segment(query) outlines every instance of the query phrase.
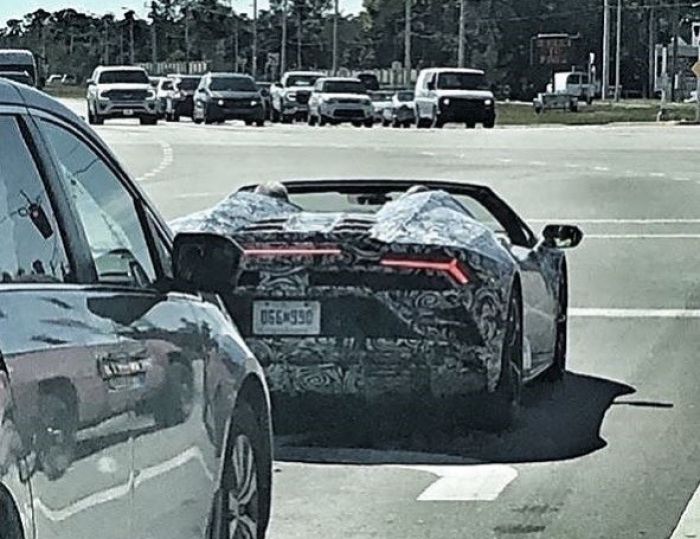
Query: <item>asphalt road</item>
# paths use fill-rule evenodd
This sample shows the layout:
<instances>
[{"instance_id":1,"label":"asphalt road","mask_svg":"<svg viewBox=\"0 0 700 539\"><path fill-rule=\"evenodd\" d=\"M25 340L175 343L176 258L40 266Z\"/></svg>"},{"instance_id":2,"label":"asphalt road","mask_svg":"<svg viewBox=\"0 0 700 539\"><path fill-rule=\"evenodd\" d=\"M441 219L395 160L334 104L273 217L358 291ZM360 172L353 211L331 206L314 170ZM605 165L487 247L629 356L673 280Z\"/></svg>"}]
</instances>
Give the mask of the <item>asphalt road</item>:
<instances>
[{"instance_id":1,"label":"asphalt road","mask_svg":"<svg viewBox=\"0 0 700 539\"><path fill-rule=\"evenodd\" d=\"M523 416L516 427L500 436L478 432L416 434L408 439L386 440L373 448L343 448L343 440L319 448L318 440L278 440L271 539L400 538L646 538L655 539L700 537L700 494L691 501L700 481L700 251L700 131L691 127L652 126L429 131L281 126L248 129L242 125L198 126L186 122L148 127L120 120L97 129L169 219L208 207L241 185L266 180L305 177L384 177L443 178L485 183L499 191L537 230L548 222L578 222L588 235L581 247L569 255L571 287L570 372L564 384L554 389L540 382L528 390Z\"/></svg>"}]
</instances>

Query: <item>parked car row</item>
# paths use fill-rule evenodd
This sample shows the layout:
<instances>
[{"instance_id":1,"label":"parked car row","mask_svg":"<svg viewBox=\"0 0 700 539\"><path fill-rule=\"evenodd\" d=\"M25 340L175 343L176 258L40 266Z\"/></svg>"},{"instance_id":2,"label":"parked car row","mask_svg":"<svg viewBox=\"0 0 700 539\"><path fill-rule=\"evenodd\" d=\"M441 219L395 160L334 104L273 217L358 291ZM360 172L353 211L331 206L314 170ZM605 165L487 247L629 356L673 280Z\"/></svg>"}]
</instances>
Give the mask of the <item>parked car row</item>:
<instances>
[{"instance_id":1,"label":"parked car row","mask_svg":"<svg viewBox=\"0 0 700 539\"><path fill-rule=\"evenodd\" d=\"M100 124L111 118L137 117L143 124L155 124L160 119L177 123L183 115L196 123L212 124L241 119L248 125L264 126L266 120L288 124L298 121L320 126L347 123L357 126L372 127L376 123L396 127L440 128L449 123L462 123L470 129L481 123L486 128L494 127L496 120L495 98L488 86L484 72L472 69L432 68L421 71L414 90L372 90L376 85L359 77L330 77L321 72L309 71L294 71L285 73L279 83L256 82L249 75L233 73L208 73L204 75L173 75L149 79L146 71L138 67L101 67L96 69L88 83L88 118L91 124Z\"/></svg>"}]
</instances>

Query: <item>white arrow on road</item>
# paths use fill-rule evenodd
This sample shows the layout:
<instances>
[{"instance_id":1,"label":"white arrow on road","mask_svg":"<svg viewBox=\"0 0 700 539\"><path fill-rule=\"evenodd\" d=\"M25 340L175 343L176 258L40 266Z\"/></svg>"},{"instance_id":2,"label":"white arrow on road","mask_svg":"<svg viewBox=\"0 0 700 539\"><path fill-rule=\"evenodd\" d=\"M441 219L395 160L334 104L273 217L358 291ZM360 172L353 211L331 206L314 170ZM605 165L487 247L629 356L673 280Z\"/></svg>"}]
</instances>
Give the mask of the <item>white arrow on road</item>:
<instances>
[{"instance_id":1,"label":"white arrow on road","mask_svg":"<svg viewBox=\"0 0 700 539\"><path fill-rule=\"evenodd\" d=\"M512 466L496 464L484 464L482 465L470 465L436 466L429 465L413 466L400 466L401 468L414 471L425 472L438 476L438 479L420 494L416 501L495 501L501 493L518 475L517 470Z\"/></svg>"}]
</instances>

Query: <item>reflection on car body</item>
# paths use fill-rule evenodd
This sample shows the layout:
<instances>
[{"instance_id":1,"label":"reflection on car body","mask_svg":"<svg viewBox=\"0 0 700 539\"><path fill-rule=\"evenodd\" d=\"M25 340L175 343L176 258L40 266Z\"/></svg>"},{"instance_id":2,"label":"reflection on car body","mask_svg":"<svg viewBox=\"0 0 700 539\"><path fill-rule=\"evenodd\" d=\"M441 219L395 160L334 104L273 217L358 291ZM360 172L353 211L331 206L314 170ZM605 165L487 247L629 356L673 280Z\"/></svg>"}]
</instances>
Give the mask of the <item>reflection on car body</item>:
<instances>
[{"instance_id":1,"label":"reflection on car body","mask_svg":"<svg viewBox=\"0 0 700 539\"><path fill-rule=\"evenodd\" d=\"M226 536L236 525L252 537L264 538L270 511L271 455L269 399L262 369L234 327L215 290L199 288L194 279L205 269L195 264L189 277L178 272L171 259L179 257L177 237L173 245L169 230L106 147L82 120L52 99L32 89L0 80L0 134L5 152L0 153L0 492L4 534L9 537L206 538L215 530ZM234 255L240 248L222 237ZM247 462L247 467L233 467L233 462Z\"/></svg>"}]
</instances>

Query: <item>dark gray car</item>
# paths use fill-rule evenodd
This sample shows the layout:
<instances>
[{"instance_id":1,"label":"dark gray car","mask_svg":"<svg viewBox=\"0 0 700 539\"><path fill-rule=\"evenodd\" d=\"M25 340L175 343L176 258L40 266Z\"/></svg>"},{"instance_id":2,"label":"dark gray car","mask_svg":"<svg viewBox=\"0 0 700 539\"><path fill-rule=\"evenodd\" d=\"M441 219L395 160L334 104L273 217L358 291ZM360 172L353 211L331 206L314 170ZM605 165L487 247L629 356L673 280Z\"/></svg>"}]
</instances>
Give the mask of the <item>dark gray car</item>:
<instances>
[{"instance_id":1,"label":"dark gray car","mask_svg":"<svg viewBox=\"0 0 700 539\"><path fill-rule=\"evenodd\" d=\"M272 460L268 389L260 366L225 313L217 292L232 285L209 274L208 269L225 267L235 272L241 250L232 240L212 235L172 235L158 214L104 144L82 120L43 93L0 78L0 340L0 535L4 538L113 538L234 537L235 527L243 537L263 538L269 517Z\"/></svg>"},{"instance_id":2,"label":"dark gray car","mask_svg":"<svg viewBox=\"0 0 700 539\"><path fill-rule=\"evenodd\" d=\"M228 120L242 120L248 125L264 126L265 120L265 109L262 96L252 77L246 75L223 73L210 73L202 77L194 97L193 119L195 123L222 123Z\"/></svg>"}]
</instances>

